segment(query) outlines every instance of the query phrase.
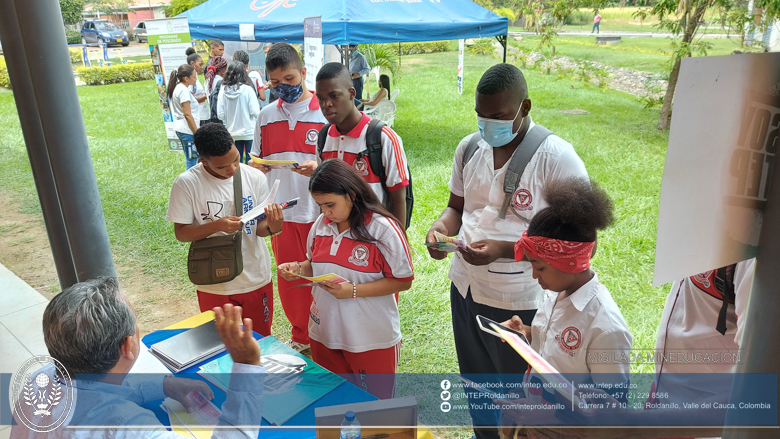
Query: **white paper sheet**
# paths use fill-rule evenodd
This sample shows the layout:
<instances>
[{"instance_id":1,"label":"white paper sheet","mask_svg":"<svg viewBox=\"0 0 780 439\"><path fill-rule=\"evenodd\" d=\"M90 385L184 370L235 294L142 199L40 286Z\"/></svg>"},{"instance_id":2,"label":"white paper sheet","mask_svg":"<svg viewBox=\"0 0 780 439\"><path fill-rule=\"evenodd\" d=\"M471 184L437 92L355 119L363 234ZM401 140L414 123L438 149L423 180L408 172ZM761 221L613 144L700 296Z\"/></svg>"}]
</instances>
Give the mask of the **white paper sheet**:
<instances>
[{"instance_id":1,"label":"white paper sheet","mask_svg":"<svg viewBox=\"0 0 780 439\"><path fill-rule=\"evenodd\" d=\"M142 342L141 342L139 357L129 372L130 373L166 374L170 374L172 372L166 367L153 355L149 351L148 347Z\"/></svg>"},{"instance_id":2,"label":"white paper sheet","mask_svg":"<svg viewBox=\"0 0 780 439\"><path fill-rule=\"evenodd\" d=\"M246 224L249 221L257 217L264 212L265 207L269 204L273 202L277 191L280 184L280 180L275 180L273 186L269 195L265 200L249 211L240 217L242 222Z\"/></svg>"}]
</instances>

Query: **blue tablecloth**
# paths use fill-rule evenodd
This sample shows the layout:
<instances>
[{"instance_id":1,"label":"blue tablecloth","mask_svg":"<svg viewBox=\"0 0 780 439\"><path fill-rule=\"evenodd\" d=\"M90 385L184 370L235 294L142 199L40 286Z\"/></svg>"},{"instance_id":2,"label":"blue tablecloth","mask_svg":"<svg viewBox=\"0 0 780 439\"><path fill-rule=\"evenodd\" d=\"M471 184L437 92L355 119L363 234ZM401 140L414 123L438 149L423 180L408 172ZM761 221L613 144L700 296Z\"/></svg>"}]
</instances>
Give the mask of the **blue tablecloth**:
<instances>
[{"instance_id":1,"label":"blue tablecloth","mask_svg":"<svg viewBox=\"0 0 780 439\"><path fill-rule=\"evenodd\" d=\"M316 407L328 406L377 400L377 398L349 382L346 381L283 424L285 426L313 426L315 418L314 411ZM216 356L203 361L183 370L175 375L181 377L203 380L212 388L214 395L213 403L219 408L226 398L225 392L197 374L200 366L214 359L228 354L224 352ZM314 429L300 430L276 429L261 429L260 438L317 438ZM187 330L188 329L173 329L169 330L159 330L144 336L142 340L146 346L150 346ZM144 405L144 407L152 410L161 422L165 425L169 425L168 414L160 407L161 399ZM271 425L263 418L261 425L267 426ZM254 337L259 340L262 336L255 332Z\"/></svg>"}]
</instances>

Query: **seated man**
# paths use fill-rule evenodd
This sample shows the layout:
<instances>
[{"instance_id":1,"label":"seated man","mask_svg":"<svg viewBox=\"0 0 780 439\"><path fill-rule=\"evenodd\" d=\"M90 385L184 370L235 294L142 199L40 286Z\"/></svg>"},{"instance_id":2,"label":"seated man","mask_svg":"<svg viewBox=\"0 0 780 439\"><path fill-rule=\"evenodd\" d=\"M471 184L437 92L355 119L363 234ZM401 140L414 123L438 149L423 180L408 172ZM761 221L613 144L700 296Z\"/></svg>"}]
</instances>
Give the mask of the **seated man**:
<instances>
[{"instance_id":1,"label":"seated man","mask_svg":"<svg viewBox=\"0 0 780 439\"><path fill-rule=\"evenodd\" d=\"M112 278L98 278L74 285L56 296L48 305L43 316L44 339L51 356L61 364L73 381L56 377L54 367L47 366L32 374L36 395L39 391L39 383L59 380L65 382L63 395L74 395L73 400L52 406L50 416L35 415L33 407L25 403L21 396L14 413L16 423L11 430L12 438L33 437L183 437L164 428L153 412L138 405L168 396L180 402L188 411L193 407L185 396L192 391L202 391L208 399L214 396L206 382L160 375L127 375L140 354L139 330L134 311L124 295L119 292L116 280ZM241 308L226 304L223 308L214 308L217 330L234 362L230 383L218 426L241 426L236 429L216 428L213 437L257 438L259 429L246 429L250 425L260 425L265 369L260 366L260 349L252 334L252 321L244 318L242 330ZM62 419L62 415L68 417L62 425L53 425L52 420ZM116 426L116 428L96 429L89 426ZM40 372L46 373L50 380L40 379Z\"/></svg>"}]
</instances>

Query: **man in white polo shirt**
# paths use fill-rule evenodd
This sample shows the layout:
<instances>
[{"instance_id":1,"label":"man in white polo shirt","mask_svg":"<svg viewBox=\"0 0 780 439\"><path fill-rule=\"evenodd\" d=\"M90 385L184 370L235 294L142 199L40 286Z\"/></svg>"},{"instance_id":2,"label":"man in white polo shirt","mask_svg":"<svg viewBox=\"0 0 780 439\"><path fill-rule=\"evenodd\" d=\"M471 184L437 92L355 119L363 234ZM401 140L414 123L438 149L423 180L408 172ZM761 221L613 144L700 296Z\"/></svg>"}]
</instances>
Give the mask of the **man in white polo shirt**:
<instances>
[{"instance_id":1,"label":"man in white polo shirt","mask_svg":"<svg viewBox=\"0 0 780 439\"><path fill-rule=\"evenodd\" d=\"M475 316L481 315L498 322L509 320L514 315L518 315L525 325L529 325L544 299L543 291L532 275L531 265L526 260L514 262L514 247L534 214L547 206L542 196L542 190L547 182L572 176L587 177L585 166L569 143L555 135L548 136L541 144L521 175L504 220L499 215L505 200L504 179L510 158L530 130L536 126L529 115L531 105L525 80L519 69L509 64L499 64L488 69L479 82L476 93L476 108L479 131L464 138L457 147L449 186L451 191L448 206L430 228L425 241L436 242L434 231L450 236L455 235L469 244L468 250L454 254L450 272L453 328L460 372L464 374L516 374L519 382L528 364L510 347L499 339L479 330ZM474 425L490 427L474 431L479 438L498 438L499 410L476 410L471 412ZM472 137L481 135L480 146L464 166L464 154ZM446 253L428 249L434 259L446 259Z\"/></svg>"},{"instance_id":2,"label":"man in white polo shirt","mask_svg":"<svg viewBox=\"0 0 780 439\"><path fill-rule=\"evenodd\" d=\"M287 43L276 43L269 48L266 59L266 68L273 90L279 98L274 104L268 105L261 110L257 122L251 155L270 160L295 160L300 166L296 169L269 169L250 160L248 164L267 173L270 181L281 180L276 200L283 202L299 197L298 203L294 208L284 211L283 236L272 237L271 242L277 265L306 259L306 241L312 225L319 215L319 208L310 196L308 189L309 177L316 167L316 149L318 132L325 123L316 97L305 86L306 70L296 50ZM309 349L308 320L312 298L310 287L291 288L307 281L288 281L277 274L277 286L281 303L292 328L289 345L299 352Z\"/></svg>"},{"instance_id":3,"label":"man in white polo shirt","mask_svg":"<svg viewBox=\"0 0 780 439\"><path fill-rule=\"evenodd\" d=\"M382 162L386 178L384 182L374 171L370 165L367 149L366 137L371 119L356 108L354 104L355 93L348 69L342 63L327 63L319 70L316 80L316 92L323 115L330 124L322 151L322 155L317 157L318 162L333 158L342 159L355 168L376 194L378 198L396 218L403 228L406 224L406 188L410 183L407 160L401 139L390 127L383 126L381 134L382 152Z\"/></svg>"}]
</instances>

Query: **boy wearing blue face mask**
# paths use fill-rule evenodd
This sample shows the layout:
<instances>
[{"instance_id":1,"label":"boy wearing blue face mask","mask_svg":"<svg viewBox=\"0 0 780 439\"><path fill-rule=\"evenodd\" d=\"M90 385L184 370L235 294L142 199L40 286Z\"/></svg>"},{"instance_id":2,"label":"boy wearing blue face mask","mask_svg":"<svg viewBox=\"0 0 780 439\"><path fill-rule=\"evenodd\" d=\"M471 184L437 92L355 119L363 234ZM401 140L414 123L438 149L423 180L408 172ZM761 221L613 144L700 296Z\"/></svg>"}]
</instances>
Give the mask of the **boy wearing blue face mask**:
<instances>
[{"instance_id":1,"label":"boy wearing blue face mask","mask_svg":"<svg viewBox=\"0 0 780 439\"><path fill-rule=\"evenodd\" d=\"M481 331L476 322L477 314L502 323L517 314L528 326L544 299L544 292L532 275L531 265L526 260L514 262L514 245L528 226L535 213L547 207L542 192L547 182L568 177L587 177L585 166L569 143L555 135L550 135L543 140L523 171L515 190L508 198L504 192L504 179L510 159L526 136L536 126L530 117L531 103L524 77L518 68L509 64L499 64L487 70L476 88L476 106L478 131L464 138L457 147L449 186L451 191L448 206L430 228L425 241L436 242L434 231L450 236L455 235L471 245L454 255L449 275L451 282L451 308L456 350L461 374L517 374L514 381L521 382L528 365L510 347L498 338ZM478 438L498 438L499 410L472 410L471 415L475 426L487 426L491 428L475 431ZM478 146L466 161L464 157L474 135ZM428 248L433 259L444 259L448 254ZM491 400L469 399L470 404L480 404Z\"/></svg>"},{"instance_id":2,"label":"boy wearing blue face mask","mask_svg":"<svg viewBox=\"0 0 780 439\"><path fill-rule=\"evenodd\" d=\"M266 71L269 77L272 91L278 96L278 100L262 109L257 120L251 154L269 160L294 160L300 165L295 169L271 169L249 160L249 165L261 170L268 175L269 181L281 180L276 199L286 201L298 197L299 201L295 208L285 211L282 235L271 238L272 247L277 265L307 259L306 244L310 228L321 212L308 191L309 178L316 167L316 150L318 133L326 121L320 110L317 98L305 85L306 71L299 54L292 46L286 43L275 43L269 49L266 56ZM277 285L281 302L286 315L292 326L291 340L287 343L299 352L309 348L308 323L312 298L311 287L291 288L306 281L287 281L278 275Z\"/></svg>"}]
</instances>

